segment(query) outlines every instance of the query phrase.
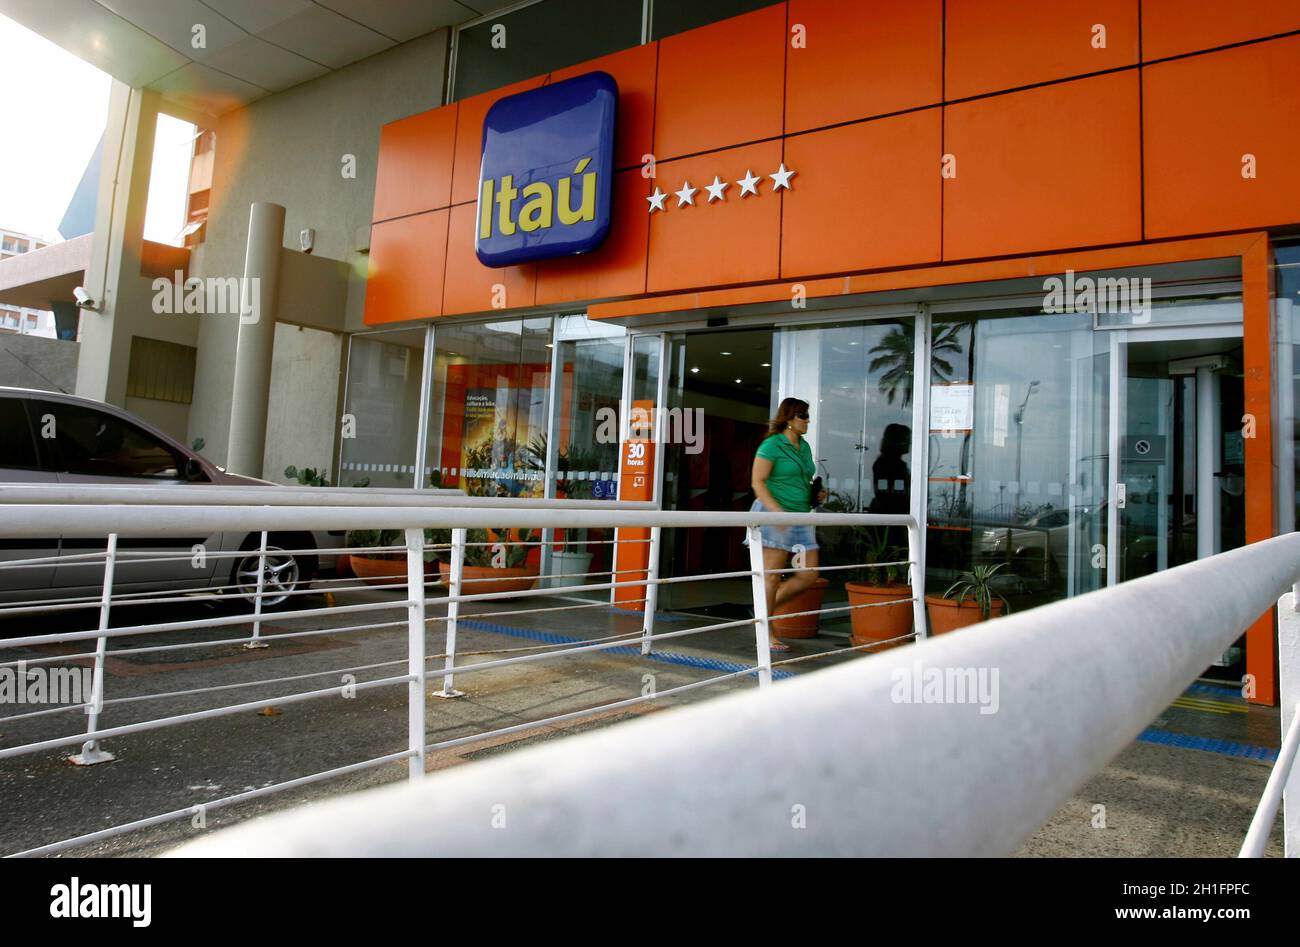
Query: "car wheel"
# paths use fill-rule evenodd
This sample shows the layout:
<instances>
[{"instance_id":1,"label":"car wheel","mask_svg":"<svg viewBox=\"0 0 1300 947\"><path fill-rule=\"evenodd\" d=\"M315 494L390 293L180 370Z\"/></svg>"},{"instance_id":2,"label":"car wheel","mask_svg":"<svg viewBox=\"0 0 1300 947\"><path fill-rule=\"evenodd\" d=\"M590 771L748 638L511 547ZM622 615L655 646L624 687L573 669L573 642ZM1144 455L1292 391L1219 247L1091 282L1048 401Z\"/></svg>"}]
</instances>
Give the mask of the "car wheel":
<instances>
[{"instance_id":1,"label":"car wheel","mask_svg":"<svg viewBox=\"0 0 1300 947\"><path fill-rule=\"evenodd\" d=\"M281 546L268 542L265 559L265 568L262 592L262 612L292 607L302 596L291 594L307 585L302 564L296 556ZM258 547L245 550L236 560L232 573L233 594L244 608L250 611L255 609L257 596L259 567L261 559Z\"/></svg>"}]
</instances>

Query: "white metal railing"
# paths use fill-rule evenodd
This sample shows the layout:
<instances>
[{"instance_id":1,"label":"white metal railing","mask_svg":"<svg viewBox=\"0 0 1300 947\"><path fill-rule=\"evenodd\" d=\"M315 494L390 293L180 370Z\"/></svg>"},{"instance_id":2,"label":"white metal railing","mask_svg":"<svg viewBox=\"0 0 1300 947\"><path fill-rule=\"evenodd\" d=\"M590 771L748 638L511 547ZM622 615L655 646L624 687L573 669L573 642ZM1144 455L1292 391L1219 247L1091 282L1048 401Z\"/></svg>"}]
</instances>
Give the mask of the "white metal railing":
<instances>
[{"instance_id":1,"label":"white metal railing","mask_svg":"<svg viewBox=\"0 0 1300 947\"><path fill-rule=\"evenodd\" d=\"M818 854L921 856L1002 856L1011 852L1143 729L1300 575L1300 534L1290 534L1000 620L978 629L803 676L763 693L739 694L453 770L415 786L380 789L231 829L177 850L182 855L739 855ZM907 684L930 670L999 672L998 710L992 714L963 702L912 700ZM1296 664L1289 665L1283 719L1293 719ZM1273 779L1284 781L1295 738L1292 728Z\"/></svg>"},{"instance_id":2,"label":"white metal railing","mask_svg":"<svg viewBox=\"0 0 1300 947\"><path fill-rule=\"evenodd\" d=\"M406 747L373 758L26 849L16 854L46 854L323 780L406 759L409 781L422 780L427 753L674 696L750 675L766 690L773 679L759 527L807 524L809 515L660 512L647 504L471 498L449 491L369 491L322 488L211 487L184 491L186 505L175 505L176 488L0 486L0 534L7 538L106 538L104 551L0 561L0 575L62 563L103 564L99 595L63 603L34 592L0 607L0 617L25 617L97 607L95 627L16 635L0 640L0 650L47 645L72 645L72 654L0 661L0 668L87 660L94 667L90 698L80 703L0 716L10 741L23 727L82 709L87 725L0 748L0 761L79 746L71 761L88 766L111 759L111 742L130 735L277 706L340 696L340 686L319 686L322 678L363 671L382 676L350 684L353 692L406 685L408 718ZM105 683L106 658L232 644L264 648L262 600L282 593L267 589L268 537L314 530L399 530L400 545L339 548L336 552L386 551L405 558L403 573L392 588L404 598L336 604L332 596L371 588L346 577L317 581L318 588L283 591L284 609L276 612L277 622L302 621L308 627L276 633L274 642L341 633L407 631L404 660L146 694L108 694ZM748 627L754 631L754 664L676 687L454 739L428 743L426 698L432 678L442 678L434 696L454 697L456 676L639 644L645 654L660 642ZM586 573L581 585L480 593L463 571L469 530L503 525L525 530L650 527L650 539L601 541L649 544L646 567ZM643 589L631 604L645 605L639 633L610 635L563 647L501 650L502 656L468 662L457 656L457 631L466 607L491 603L496 610L472 614L476 618L609 607L607 602L574 599L577 595ZM257 560L257 586L219 585L125 593L114 590L117 567L189 559L187 555L121 549L119 538L212 535L220 532L258 537L254 548L207 552L208 558ZM750 578L755 617L664 631L655 626L656 595L660 585L721 577ZM672 578L658 576L658 548L662 528L745 527L751 540L749 570ZM113 605L164 606L197 598L217 598L220 592L240 594L253 601L253 614L114 622ZM103 720L106 710L206 695L237 695L248 688L259 689L259 697L109 726ZM818 526L873 526L906 529L909 546L908 570L913 590L921 587L918 527L908 515L815 514ZM447 595L429 596L424 558L433 549L450 558ZM217 639L140 645L122 640L167 632L216 632ZM889 604L911 601L914 627L904 638L926 635L923 595L909 593ZM447 542L426 543L425 529L448 530ZM443 650L429 653L429 632L443 631ZM325 607L315 607L299 597L328 592ZM554 599L565 604L540 609L538 600ZM316 550L289 548L280 553L301 556ZM341 618L345 625L316 627L316 623ZM286 688L316 679L306 691ZM433 614L429 606L446 604L445 614ZM395 610L406 612L399 620L383 620ZM839 649L859 651L877 644Z\"/></svg>"}]
</instances>

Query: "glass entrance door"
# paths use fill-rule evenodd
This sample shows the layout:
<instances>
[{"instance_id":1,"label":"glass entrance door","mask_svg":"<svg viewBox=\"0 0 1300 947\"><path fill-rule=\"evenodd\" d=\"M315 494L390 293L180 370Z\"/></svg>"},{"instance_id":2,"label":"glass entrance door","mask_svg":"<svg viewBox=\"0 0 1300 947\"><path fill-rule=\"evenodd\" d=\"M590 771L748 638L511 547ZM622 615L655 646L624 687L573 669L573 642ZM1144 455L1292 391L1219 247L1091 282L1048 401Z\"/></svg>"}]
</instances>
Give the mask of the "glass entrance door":
<instances>
[{"instance_id":1,"label":"glass entrance door","mask_svg":"<svg viewBox=\"0 0 1300 947\"><path fill-rule=\"evenodd\" d=\"M1143 333L1132 330L1113 339L1116 428L1112 440L1111 535L1117 538L1109 552L1109 583L1127 581L1243 545L1244 541L1244 469L1242 351L1240 333L1226 335L1213 331L1161 330Z\"/></svg>"}]
</instances>

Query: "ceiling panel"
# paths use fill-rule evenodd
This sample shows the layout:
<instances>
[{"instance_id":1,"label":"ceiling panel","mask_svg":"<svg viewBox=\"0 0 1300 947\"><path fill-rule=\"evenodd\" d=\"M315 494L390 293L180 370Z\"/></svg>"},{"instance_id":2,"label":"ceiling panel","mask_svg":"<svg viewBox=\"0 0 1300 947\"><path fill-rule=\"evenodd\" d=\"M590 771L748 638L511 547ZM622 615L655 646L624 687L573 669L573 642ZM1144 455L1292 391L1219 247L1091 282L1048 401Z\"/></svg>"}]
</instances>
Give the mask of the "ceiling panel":
<instances>
[{"instance_id":1,"label":"ceiling panel","mask_svg":"<svg viewBox=\"0 0 1300 947\"><path fill-rule=\"evenodd\" d=\"M258 33L285 21L313 7L311 0L203 0L204 4L212 8L243 29L251 33Z\"/></svg>"},{"instance_id":2,"label":"ceiling panel","mask_svg":"<svg viewBox=\"0 0 1300 947\"><path fill-rule=\"evenodd\" d=\"M238 42L248 34L213 10L194 0L97 0L100 4L171 47L192 59L202 60L214 51ZM194 28L202 24L204 48L194 48L195 37Z\"/></svg>"},{"instance_id":3,"label":"ceiling panel","mask_svg":"<svg viewBox=\"0 0 1300 947\"><path fill-rule=\"evenodd\" d=\"M185 65L187 59L92 0L63 0L58 6L46 0L0 0L0 12L101 70L133 86L142 86Z\"/></svg>"},{"instance_id":4,"label":"ceiling panel","mask_svg":"<svg viewBox=\"0 0 1300 947\"><path fill-rule=\"evenodd\" d=\"M252 36L246 36L242 41L211 52L200 60L204 64L267 90L278 91L322 75L329 71L326 67Z\"/></svg>"},{"instance_id":5,"label":"ceiling panel","mask_svg":"<svg viewBox=\"0 0 1300 947\"><path fill-rule=\"evenodd\" d=\"M264 39L329 67L337 69L393 46L394 42L381 34L320 6L310 5L308 9L272 27L263 30L258 34Z\"/></svg>"},{"instance_id":6,"label":"ceiling panel","mask_svg":"<svg viewBox=\"0 0 1300 947\"><path fill-rule=\"evenodd\" d=\"M316 0L319 4L371 28L399 42L410 40L446 26L463 22L477 16L477 10L453 0L419 0L415 2L394 2L390 0Z\"/></svg>"},{"instance_id":7,"label":"ceiling panel","mask_svg":"<svg viewBox=\"0 0 1300 947\"><path fill-rule=\"evenodd\" d=\"M197 63L191 63L150 86L166 99L196 110L217 114L245 105L268 94L263 90Z\"/></svg>"}]
</instances>

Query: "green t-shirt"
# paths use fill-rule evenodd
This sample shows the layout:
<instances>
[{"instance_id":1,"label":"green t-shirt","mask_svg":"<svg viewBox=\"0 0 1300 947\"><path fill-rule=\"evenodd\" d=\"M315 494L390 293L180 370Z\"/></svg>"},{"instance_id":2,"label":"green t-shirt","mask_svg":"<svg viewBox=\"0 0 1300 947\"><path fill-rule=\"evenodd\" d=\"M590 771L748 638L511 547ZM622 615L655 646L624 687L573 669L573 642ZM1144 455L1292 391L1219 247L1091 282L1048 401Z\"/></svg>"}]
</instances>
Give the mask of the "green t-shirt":
<instances>
[{"instance_id":1,"label":"green t-shirt","mask_svg":"<svg viewBox=\"0 0 1300 947\"><path fill-rule=\"evenodd\" d=\"M783 433L767 436L758 448L757 456L771 461L773 466L765 484L774 498L787 512L807 512L811 510L810 497L810 483L815 475L815 464L809 444L802 438L797 452Z\"/></svg>"}]
</instances>

